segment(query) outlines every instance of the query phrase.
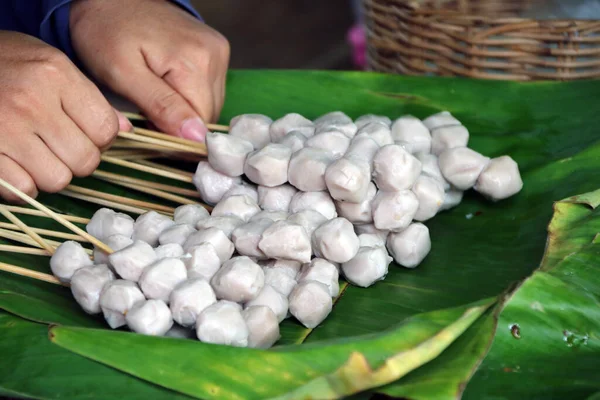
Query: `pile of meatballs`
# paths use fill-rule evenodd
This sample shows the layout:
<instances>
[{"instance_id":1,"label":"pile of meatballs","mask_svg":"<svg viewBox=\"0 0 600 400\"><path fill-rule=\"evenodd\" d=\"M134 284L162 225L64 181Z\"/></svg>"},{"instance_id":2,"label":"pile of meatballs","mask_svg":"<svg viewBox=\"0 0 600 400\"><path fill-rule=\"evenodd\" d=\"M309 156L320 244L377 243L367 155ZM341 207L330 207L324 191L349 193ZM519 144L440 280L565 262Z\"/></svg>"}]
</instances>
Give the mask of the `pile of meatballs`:
<instances>
[{"instance_id":1,"label":"pile of meatballs","mask_svg":"<svg viewBox=\"0 0 600 400\"><path fill-rule=\"evenodd\" d=\"M307 328L317 327L332 311L333 299L340 294L339 277L359 287L368 287L385 278L391 261L409 269L418 266L431 250L430 232L424 222L461 202L464 191L472 188L494 202L518 193L523 185L517 164L509 155L491 159L467 147L470 133L453 115L445 111L422 120L408 115L392 121L384 116L366 115L354 120L341 112L331 112L312 121L294 112L274 121L265 115L247 114L232 118L229 134L209 133L206 140L209 160L199 162L193 181L206 204L214 205L211 215L202 205L182 205L175 210L173 218L151 211L134 218L107 208L96 211L85 230L115 251L108 255L96 247L92 261L79 243L70 240L62 244L49 261L53 274L70 285L74 298L88 314L102 314L112 329L125 326L140 334L196 338L206 343L269 348L280 338L279 323L292 316Z\"/></svg>"}]
</instances>

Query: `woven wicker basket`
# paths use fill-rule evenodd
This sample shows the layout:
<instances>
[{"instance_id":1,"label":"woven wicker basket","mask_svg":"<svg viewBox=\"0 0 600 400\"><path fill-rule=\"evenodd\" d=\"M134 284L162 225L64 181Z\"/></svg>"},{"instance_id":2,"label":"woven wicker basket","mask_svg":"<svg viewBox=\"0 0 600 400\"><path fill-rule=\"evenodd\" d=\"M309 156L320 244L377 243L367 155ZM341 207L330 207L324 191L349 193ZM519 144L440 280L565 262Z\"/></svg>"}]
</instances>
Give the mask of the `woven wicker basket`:
<instances>
[{"instance_id":1,"label":"woven wicker basket","mask_svg":"<svg viewBox=\"0 0 600 400\"><path fill-rule=\"evenodd\" d=\"M600 77L600 21L590 20L537 20L524 17L532 7L540 6L540 2L532 0L364 0L364 4L368 39L368 63L371 70L412 75L464 76L473 78L522 81L531 80L574 80Z\"/></svg>"}]
</instances>

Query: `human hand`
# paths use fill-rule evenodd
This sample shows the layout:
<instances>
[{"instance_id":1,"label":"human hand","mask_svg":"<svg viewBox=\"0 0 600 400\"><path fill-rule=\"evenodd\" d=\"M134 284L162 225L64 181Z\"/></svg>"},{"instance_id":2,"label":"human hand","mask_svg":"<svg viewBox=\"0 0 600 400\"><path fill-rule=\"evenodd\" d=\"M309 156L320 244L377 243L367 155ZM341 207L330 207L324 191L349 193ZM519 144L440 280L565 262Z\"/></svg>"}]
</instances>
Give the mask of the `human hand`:
<instances>
[{"instance_id":1,"label":"human hand","mask_svg":"<svg viewBox=\"0 0 600 400\"><path fill-rule=\"evenodd\" d=\"M58 192L68 185L73 176L86 176L93 172L100 162L100 149L108 146L117 135L119 127L118 116L95 85L85 77L63 53L35 38L17 33L0 31L0 119L2 123L0 131L0 177L34 198L40 190L47 192ZM20 200L6 189L0 189L0 196L10 201Z\"/></svg>"},{"instance_id":2,"label":"human hand","mask_svg":"<svg viewBox=\"0 0 600 400\"><path fill-rule=\"evenodd\" d=\"M71 6L70 28L72 41L75 51L86 67L98 80L137 105L158 128L172 135L198 141L204 141L207 130L204 124L217 120L224 102L226 73L229 61L229 44L223 36L168 0L130 0L126 2L114 0L77 0Z\"/></svg>"}]
</instances>

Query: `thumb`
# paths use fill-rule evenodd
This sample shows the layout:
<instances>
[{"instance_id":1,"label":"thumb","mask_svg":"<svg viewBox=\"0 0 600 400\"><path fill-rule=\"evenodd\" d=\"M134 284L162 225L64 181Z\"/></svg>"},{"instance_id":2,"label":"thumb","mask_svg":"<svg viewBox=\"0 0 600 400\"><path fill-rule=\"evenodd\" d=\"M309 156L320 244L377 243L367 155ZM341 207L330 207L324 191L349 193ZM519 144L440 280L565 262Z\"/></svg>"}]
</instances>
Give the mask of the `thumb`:
<instances>
[{"instance_id":1,"label":"thumb","mask_svg":"<svg viewBox=\"0 0 600 400\"><path fill-rule=\"evenodd\" d=\"M132 132L133 130L133 126L132 124L127 117L117 110L115 108L114 111L116 114L118 118L119 126L119 131Z\"/></svg>"}]
</instances>

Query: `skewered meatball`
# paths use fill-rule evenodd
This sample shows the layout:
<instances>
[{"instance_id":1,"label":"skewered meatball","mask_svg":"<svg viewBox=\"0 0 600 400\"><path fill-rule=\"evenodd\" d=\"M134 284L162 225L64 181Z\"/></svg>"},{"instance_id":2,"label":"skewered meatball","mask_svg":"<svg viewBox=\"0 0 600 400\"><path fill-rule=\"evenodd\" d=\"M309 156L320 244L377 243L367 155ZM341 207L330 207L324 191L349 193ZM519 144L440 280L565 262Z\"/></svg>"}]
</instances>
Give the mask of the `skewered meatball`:
<instances>
[{"instance_id":1,"label":"skewered meatball","mask_svg":"<svg viewBox=\"0 0 600 400\"><path fill-rule=\"evenodd\" d=\"M469 140L469 132L464 126L460 125L454 126L446 126L437 128L431 131L432 141L432 145L431 152L436 155L440 154L445 150L458 147L466 147Z\"/></svg>"},{"instance_id":2,"label":"skewered meatball","mask_svg":"<svg viewBox=\"0 0 600 400\"><path fill-rule=\"evenodd\" d=\"M299 190L288 184L285 184L275 187L258 186L258 204L263 210L272 211L288 211L290 202L291 202L292 198Z\"/></svg>"},{"instance_id":3,"label":"skewered meatball","mask_svg":"<svg viewBox=\"0 0 600 400\"><path fill-rule=\"evenodd\" d=\"M419 204L416 214L413 218L418 221L425 221L432 218L437 214L444 202L445 194L442 183L436 179L426 175L421 175L414 184L412 191L416 196Z\"/></svg>"},{"instance_id":4,"label":"skewered meatball","mask_svg":"<svg viewBox=\"0 0 600 400\"><path fill-rule=\"evenodd\" d=\"M127 237L131 237L134 229L134 220L128 215L123 213L119 213L107 208L101 208L95 212L90 221L86 226L86 232L102 241L112 235L119 234Z\"/></svg>"},{"instance_id":5,"label":"skewered meatball","mask_svg":"<svg viewBox=\"0 0 600 400\"><path fill-rule=\"evenodd\" d=\"M377 229L383 230L400 231L408 227L413 219L418 209L419 205L418 199L412 191L407 190L396 192L389 192L379 191L375 197L372 204L372 209L374 224Z\"/></svg>"},{"instance_id":6,"label":"skewered meatball","mask_svg":"<svg viewBox=\"0 0 600 400\"><path fill-rule=\"evenodd\" d=\"M199 340L206 343L229 345L239 347L246 347L248 343L249 330L241 314L242 310L241 305L228 301L222 300L209 306L198 316L196 326L196 333Z\"/></svg>"},{"instance_id":7,"label":"skewered meatball","mask_svg":"<svg viewBox=\"0 0 600 400\"><path fill-rule=\"evenodd\" d=\"M209 281L219 269L222 264L222 262L214 246L211 243L205 242L194 246L188 250L189 257L185 258L182 260L186 266L187 270L188 278L202 278Z\"/></svg>"},{"instance_id":8,"label":"skewered meatball","mask_svg":"<svg viewBox=\"0 0 600 400\"><path fill-rule=\"evenodd\" d=\"M209 163L205 161L200 161L193 178L193 182L200 194L204 202L211 204L216 204L222 199L223 195L235 185L241 183L241 179L238 177L230 177L215 170L211 167Z\"/></svg>"},{"instance_id":9,"label":"skewered meatball","mask_svg":"<svg viewBox=\"0 0 600 400\"><path fill-rule=\"evenodd\" d=\"M246 222L254 215L261 211L261 210L257 203L251 197L244 195L235 195L222 200L214 207L211 215L212 217L227 216L234 216L239 218Z\"/></svg>"},{"instance_id":10,"label":"skewered meatball","mask_svg":"<svg viewBox=\"0 0 600 400\"><path fill-rule=\"evenodd\" d=\"M329 131L323 131L306 140L305 147L321 149L328 151L335 159L342 157L346 152L350 144L350 138L340 131L333 130Z\"/></svg>"},{"instance_id":11,"label":"skewered meatball","mask_svg":"<svg viewBox=\"0 0 600 400\"><path fill-rule=\"evenodd\" d=\"M371 182L369 182L366 195L363 201L359 203L355 203L340 201L335 202L337 212L339 216L347 219L354 224L373 223L372 210L372 203L377 193L377 187Z\"/></svg>"},{"instance_id":12,"label":"skewered meatball","mask_svg":"<svg viewBox=\"0 0 600 400\"><path fill-rule=\"evenodd\" d=\"M364 126L370 123L376 122L388 126L386 127L390 127L392 122L390 118L385 116L381 116L372 114L367 114L361 116L354 121L356 125L359 130Z\"/></svg>"},{"instance_id":13,"label":"skewered meatball","mask_svg":"<svg viewBox=\"0 0 600 400\"><path fill-rule=\"evenodd\" d=\"M173 219L176 224L189 224L195 227L198 222L207 218L210 216L209 212L202 206L198 204L188 204L177 207L174 212L174 217Z\"/></svg>"},{"instance_id":14,"label":"skewered meatball","mask_svg":"<svg viewBox=\"0 0 600 400\"><path fill-rule=\"evenodd\" d=\"M330 219L334 218L338 215L335 209L335 205L328 192L324 191L318 192L298 192L292 199L289 210L292 214L307 210L312 210L321 213L325 218Z\"/></svg>"},{"instance_id":15,"label":"skewered meatball","mask_svg":"<svg viewBox=\"0 0 600 400\"><path fill-rule=\"evenodd\" d=\"M326 185L324 176L326 168L336 159L329 151L321 149L305 147L292 155L289 165L288 176L289 182L299 190L308 192L313 191L319 191L326 190Z\"/></svg>"},{"instance_id":16,"label":"skewered meatball","mask_svg":"<svg viewBox=\"0 0 600 400\"><path fill-rule=\"evenodd\" d=\"M133 331L140 334L155 336L163 336L173 325L173 321L170 310L164 302L160 300L148 300L135 304L126 315L126 321L129 328Z\"/></svg>"},{"instance_id":17,"label":"skewered meatball","mask_svg":"<svg viewBox=\"0 0 600 400\"><path fill-rule=\"evenodd\" d=\"M272 123L270 127L270 135L272 143L278 141L287 134L292 131L297 131L301 133L306 137L311 137L314 135L315 131L314 123L297 113L290 113Z\"/></svg>"},{"instance_id":18,"label":"skewered meatball","mask_svg":"<svg viewBox=\"0 0 600 400\"><path fill-rule=\"evenodd\" d=\"M294 213L289 216L287 220L290 222L298 224L302 226L305 230L309 238L312 237L313 232L321 225L328 220L324 215L317 211L308 209L307 209Z\"/></svg>"},{"instance_id":19,"label":"skewered meatball","mask_svg":"<svg viewBox=\"0 0 600 400\"><path fill-rule=\"evenodd\" d=\"M230 239L232 233L234 229L244 224L244 220L243 220L236 216L228 216L210 217L199 222L196 226L197 231L204 230L210 228L216 228L220 230Z\"/></svg>"},{"instance_id":20,"label":"skewered meatball","mask_svg":"<svg viewBox=\"0 0 600 400\"><path fill-rule=\"evenodd\" d=\"M392 233L388 236L387 247L394 260L399 264L407 268L414 268L419 265L429 252L431 248L431 242L428 228L424 225L420 223L412 223L409 227L402 231L397 233Z\"/></svg>"},{"instance_id":21,"label":"skewered meatball","mask_svg":"<svg viewBox=\"0 0 600 400\"><path fill-rule=\"evenodd\" d=\"M175 321L179 324L185 327L191 327L195 326L198 316L204 309L217 302L215 293L207 280L200 278L189 279L176 286L170 295L169 303L171 312Z\"/></svg>"},{"instance_id":22,"label":"skewered meatball","mask_svg":"<svg viewBox=\"0 0 600 400\"><path fill-rule=\"evenodd\" d=\"M339 274L338 269L335 265L324 259L318 258L314 258L310 263L304 264L298 275L297 280L300 283L304 281L315 281L320 282L326 285L331 297L336 297L339 293Z\"/></svg>"},{"instance_id":23,"label":"skewered meatball","mask_svg":"<svg viewBox=\"0 0 600 400\"><path fill-rule=\"evenodd\" d=\"M61 282L68 283L76 271L84 267L91 266L94 264L79 242L71 241L66 241L56 248L55 252L50 259L50 267L52 272Z\"/></svg>"},{"instance_id":24,"label":"skewered meatball","mask_svg":"<svg viewBox=\"0 0 600 400\"><path fill-rule=\"evenodd\" d=\"M142 273L145 268L155 262L157 258L155 251L150 245L140 240L136 240L131 245L124 248L109 255L109 261L116 271L122 278L135 282L139 280Z\"/></svg>"},{"instance_id":25,"label":"skewered meatball","mask_svg":"<svg viewBox=\"0 0 600 400\"><path fill-rule=\"evenodd\" d=\"M154 211L150 211L140 215L137 219L136 219L132 236L133 241L143 241L154 247L158 245L158 239L161 232L175 223L167 216L158 213Z\"/></svg>"},{"instance_id":26,"label":"skewered meatball","mask_svg":"<svg viewBox=\"0 0 600 400\"><path fill-rule=\"evenodd\" d=\"M213 245L222 263L230 259L234 251L234 245L220 229L212 227L197 232L189 236L183 246L184 250L188 251L193 247L201 244L205 242L209 243Z\"/></svg>"},{"instance_id":27,"label":"skewered meatball","mask_svg":"<svg viewBox=\"0 0 600 400\"><path fill-rule=\"evenodd\" d=\"M241 176L244 172L244 165L247 157L254 149L253 144L249 141L227 134L209 132L206 137L206 142L208 157L208 161L213 169L228 176L234 177Z\"/></svg>"},{"instance_id":28,"label":"skewered meatball","mask_svg":"<svg viewBox=\"0 0 600 400\"><path fill-rule=\"evenodd\" d=\"M439 166L445 179L456 188L462 190L467 190L473 187L481 173L490 161L490 159L466 147L447 149L439 157Z\"/></svg>"},{"instance_id":29,"label":"skewered meatball","mask_svg":"<svg viewBox=\"0 0 600 400\"><path fill-rule=\"evenodd\" d=\"M318 118L314 121L315 127L315 134L334 129L339 131L349 138L351 138L356 134L357 128L352 119L342 112L340 111L335 111L323 115Z\"/></svg>"},{"instance_id":30,"label":"skewered meatball","mask_svg":"<svg viewBox=\"0 0 600 400\"><path fill-rule=\"evenodd\" d=\"M371 180L371 167L369 163L361 159L353 157L343 157L329 165L325 173L325 180L330 196L339 201L344 201L354 203L359 203L365 200Z\"/></svg>"},{"instance_id":31,"label":"skewered meatball","mask_svg":"<svg viewBox=\"0 0 600 400\"><path fill-rule=\"evenodd\" d=\"M286 211L261 211L253 216L250 220L250 222L262 219L266 219L271 221L274 222L287 219L289 215Z\"/></svg>"},{"instance_id":32,"label":"skewered meatball","mask_svg":"<svg viewBox=\"0 0 600 400\"><path fill-rule=\"evenodd\" d=\"M409 153L414 154L422 152L427 153L431 152L431 137L429 129L424 124L421 120L413 116L407 115L395 120L391 127L391 133L395 143L403 146Z\"/></svg>"},{"instance_id":33,"label":"skewered meatball","mask_svg":"<svg viewBox=\"0 0 600 400\"><path fill-rule=\"evenodd\" d=\"M523 188L523 183L519 171L517 163L509 156L502 156L497 158L492 159L479 176L474 188L477 191L493 201L505 199L518 193Z\"/></svg>"},{"instance_id":34,"label":"skewered meatball","mask_svg":"<svg viewBox=\"0 0 600 400\"><path fill-rule=\"evenodd\" d=\"M263 251L259 249L258 245L265 230L275 222L268 219L259 219L250 222L235 229L232 234L232 240L238 253L245 256L261 258L265 258Z\"/></svg>"},{"instance_id":35,"label":"skewered meatball","mask_svg":"<svg viewBox=\"0 0 600 400\"><path fill-rule=\"evenodd\" d=\"M176 243L172 243L159 246L154 249L158 261L159 260L165 258L177 258L183 256L185 253L182 246Z\"/></svg>"},{"instance_id":36,"label":"skewered meatball","mask_svg":"<svg viewBox=\"0 0 600 400\"><path fill-rule=\"evenodd\" d=\"M120 250L132 244L133 240L129 237L119 234L109 236L104 242L107 246L114 251ZM112 267L108 260L108 254L99 248L94 247L93 254L94 264L107 264L111 269Z\"/></svg>"},{"instance_id":37,"label":"skewered meatball","mask_svg":"<svg viewBox=\"0 0 600 400\"><path fill-rule=\"evenodd\" d=\"M414 183L421 173L422 166L419 160L400 146L395 144L382 147L376 154L373 161L373 177L379 189L385 191L399 191L411 188Z\"/></svg>"},{"instance_id":38,"label":"skewered meatball","mask_svg":"<svg viewBox=\"0 0 600 400\"><path fill-rule=\"evenodd\" d=\"M281 335L277 318L271 309L265 306L251 306L242 311L242 315L249 331L248 342L248 347L255 348L266 349L272 347L279 339Z\"/></svg>"},{"instance_id":39,"label":"skewered meatball","mask_svg":"<svg viewBox=\"0 0 600 400\"><path fill-rule=\"evenodd\" d=\"M356 136L362 135L366 135L374 140L378 145L382 147L390 144L394 144L394 140L391 134L390 126L377 122L372 122L365 125L359 129Z\"/></svg>"},{"instance_id":40,"label":"skewered meatball","mask_svg":"<svg viewBox=\"0 0 600 400\"><path fill-rule=\"evenodd\" d=\"M290 148L293 154L294 153L304 147L307 140L307 137L302 134L301 132L297 131L291 131L281 138L277 143L284 145Z\"/></svg>"},{"instance_id":41,"label":"skewered meatball","mask_svg":"<svg viewBox=\"0 0 600 400\"><path fill-rule=\"evenodd\" d=\"M372 285L376 282L384 279L388 272L388 268L389 264L392 260L384 246L378 246L374 247L361 247L355 257L347 262L342 264L341 268L347 280L353 284L362 287L368 287Z\"/></svg>"},{"instance_id":42,"label":"skewered meatball","mask_svg":"<svg viewBox=\"0 0 600 400\"><path fill-rule=\"evenodd\" d=\"M422 123L431 131L438 128L442 127L453 126L461 125L461 122L456 119L450 112L446 111L442 111L442 112L432 115L426 118Z\"/></svg>"},{"instance_id":43,"label":"skewered meatball","mask_svg":"<svg viewBox=\"0 0 600 400\"><path fill-rule=\"evenodd\" d=\"M254 149L262 148L270 142L270 138L269 129L272 122L272 119L264 115L256 114L245 114L234 117L230 122L229 135L252 142Z\"/></svg>"},{"instance_id":44,"label":"skewered meatball","mask_svg":"<svg viewBox=\"0 0 600 400\"><path fill-rule=\"evenodd\" d=\"M145 268L139 280L139 284L146 298L151 299L157 299L168 303L170 294L177 285L187 279L187 271L184 263L180 259L174 258L164 258Z\"/></svg>"},{"instance_id":45,"label":"skewered meatball","mask_svg":"<svg viewBox=\"0 0 600 400\"><path fill-rule=\"evenodd\" d=\"M314 328L322 322L331 312L333 303L327 286L320 282L312 281L305 281L298 284L291 293L289 297L289 305L290 313L307 328Z\"/></svg>"},{"instance_id":46,"label":"skewered meatball","mask_svg":"<svg viewBox=\"0 0 600 400\"><path fill-rule=\"evenodd\" d=\"M99 301L101 292L104 286L109 282L115 280L115 276L107 265L95 265L80 268L72 275L70 288L74 298L86 313L91 314L99 314L101 310Z\"/></svg>"},{"instance_id":47,"label":"skewered meatball","mask_svg":"<svg viewBox=\"0 0 600 400\"><path fill-rule=\"evenodd\" d=\"M243 182L242 183L234 185L231 189L226 192L221 200L221 201L232 196L239 195L245 195L251 198L254 202L258 202L258 197L257 186L253 184L250 184Z\"/></svg>"},{"instance_id":48,"label":"skewered meatball","mask_svg":"<svg viewBox=\"0 0 600 400\"><path fill-rule=\"evenodd\" d=\"M288 221L277 221L265 230L259 243L259 249L263 251L268 258L295 260L301 262L306 262L310 261L312 250L309 236L302 226Z\"/></svg>"},{"instance_id":49,"label":"skewered meatball","mask_svg":"<svg viewBox=\"0 0 600 400\"><path fill-rule=\"evenodd\" d=\"M197 231L192 225L186 224L175 224L163 230L159 236L159 242L161 245L170 244L177 244L182 245L187 239L191 234Z\"/></svg>"},{"instance_id":50,"label":"skewered meatball","mask_svg":"<svg viewBox=\"0 0 600 400\"><path fill-rule=\"evenodd\" d=\"M244 168L244 172L248 179L254 183L265 186L272 187L286 183L288 179L288 167L292 156L292 152L290 148L282 144L270 143L261 149L253 152L248 155Z\"/></svg>"},{"instance_id":51,"label":"skewered meatball","mask_svg":"<svg viewBox=\"0 0 600 400\"><path fill-rule=\"evenodd\" d=\"M252 300L246 303L245 307L262 306L267 306L274 312L279 323L284 320L288 311L288 301L287 297L269 285L264 285L259 294Z\"/></svg>"},{"instance_id":52,"label":"skewered meatball","mask_svg":"<svg viewBox=\"0 0 600 400\"><path fill-rule=\"evenodd\" d=\"M114 329L118 328L126 324L125 316L133 306L139 302L145 301L145 297L139 288L136 283L126 280L119 279L107 283L102 290L100 294L100 306L105 319L110 327Z\"/></svg>"},{"instance_id":53,"label":"skewered meatball","mask_svg":"<svg viewBox=\"0 0 600 400\"><path fill-rule=\"evenodd\" d=\"M312 238L313 250L316 256L333 262L342 263L347 261L354 257L358 251L359 247L359 240L351 223L347 220L343 218L336 218L326 222L314 231Z\"/></svg>"},{"instance_id":54,"label":"skewered meatball","mask_svg":"<svg viewBox=\"0 0 600 400\"><path fill-rule=\"evenodd\" d=\"M211 284L218 298L241 303L252 300L257 297L264 285L264 274L260 266L248 257L244 256L239 256L225 262L211 280Z\"/></svg>"}]
</instances>

